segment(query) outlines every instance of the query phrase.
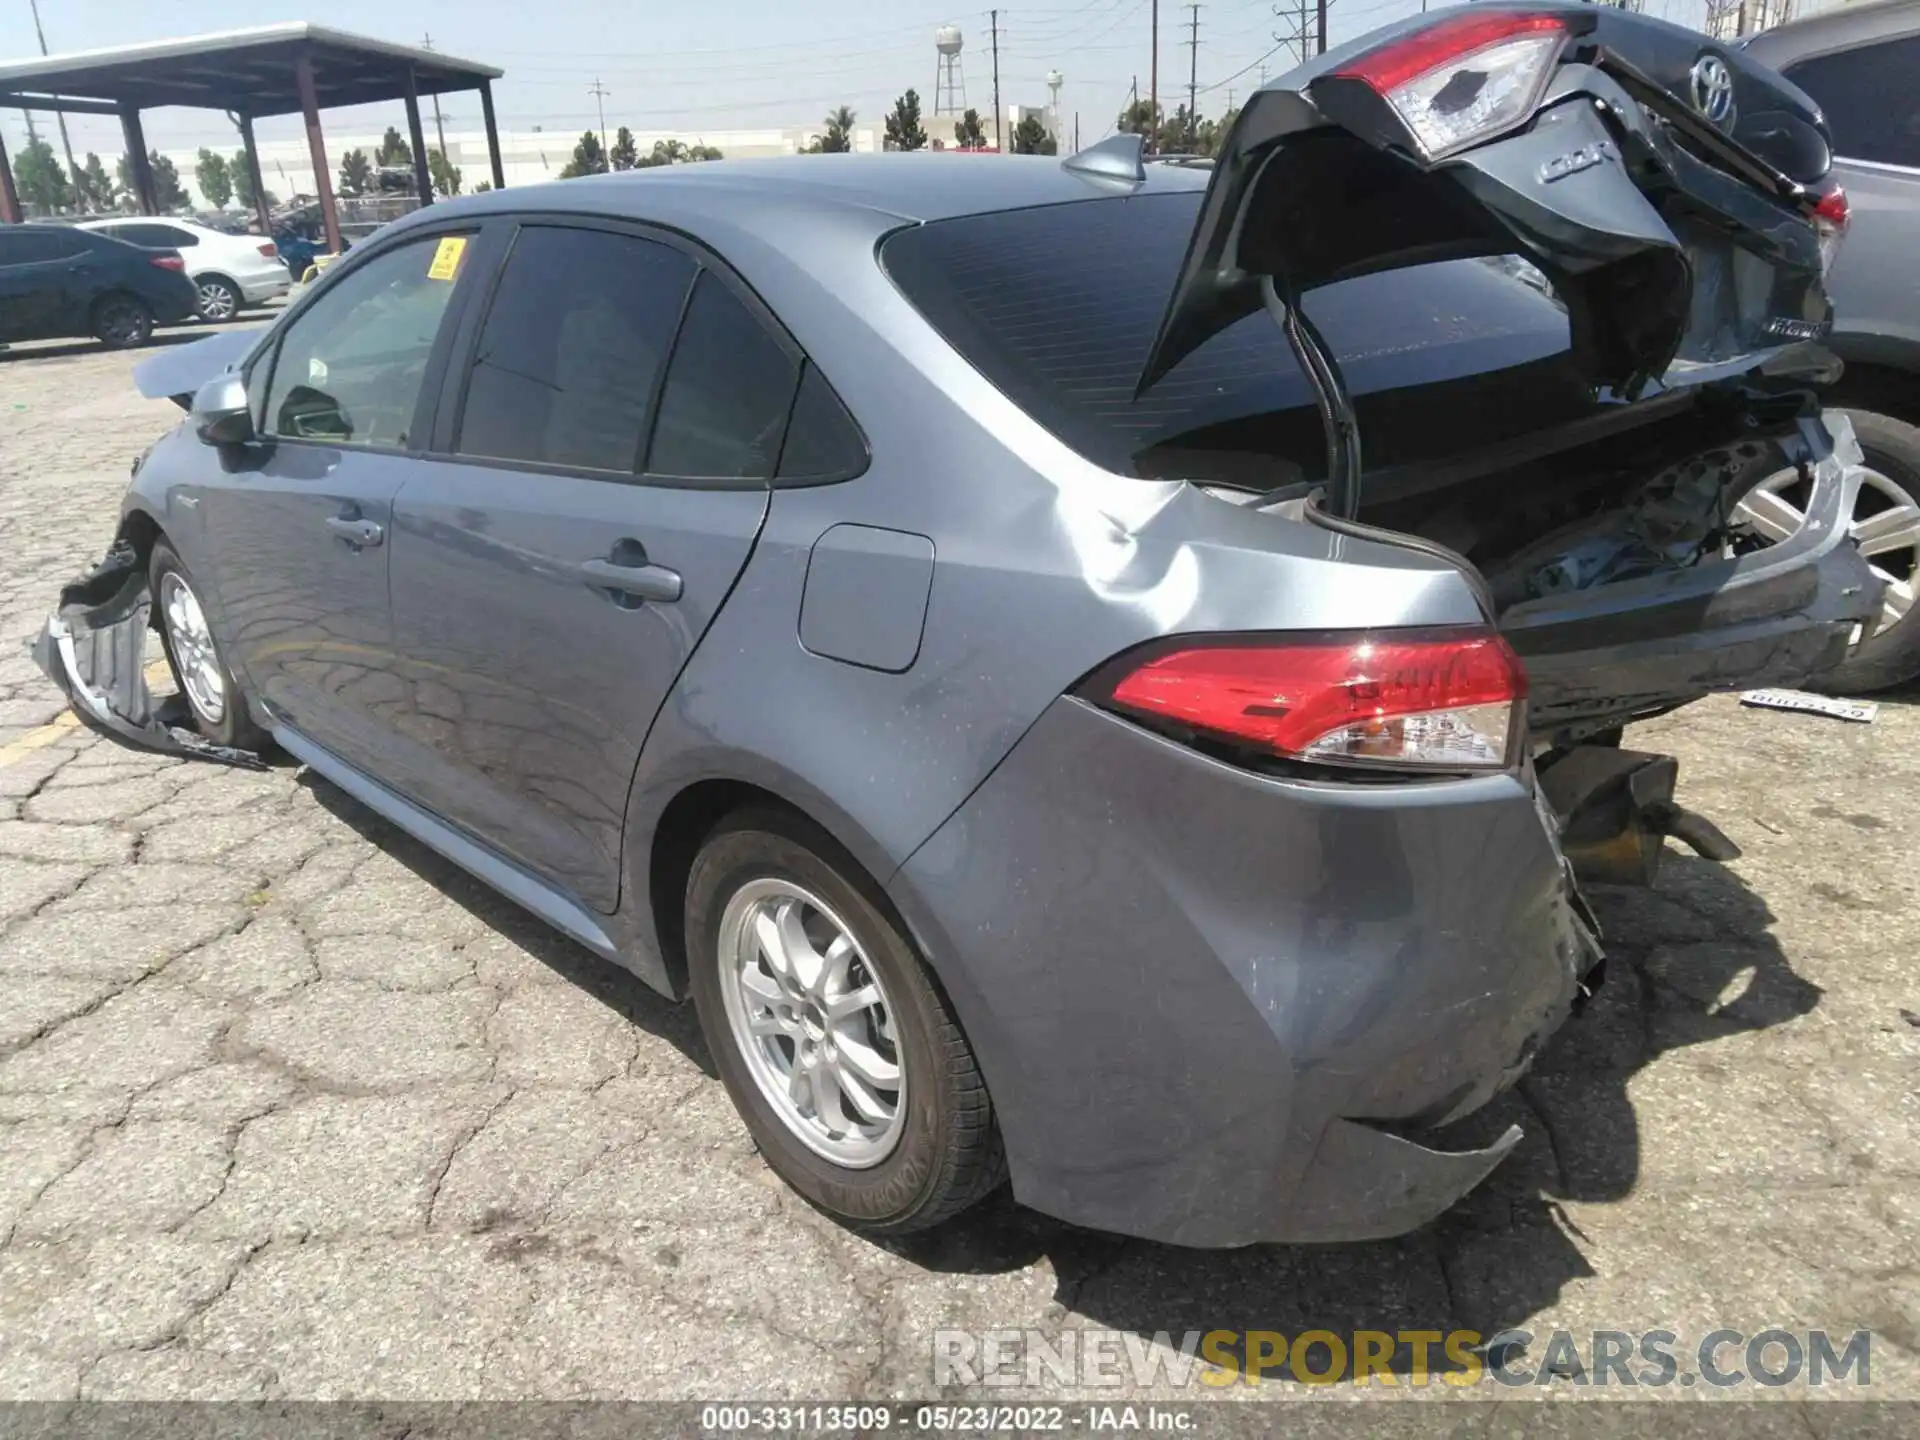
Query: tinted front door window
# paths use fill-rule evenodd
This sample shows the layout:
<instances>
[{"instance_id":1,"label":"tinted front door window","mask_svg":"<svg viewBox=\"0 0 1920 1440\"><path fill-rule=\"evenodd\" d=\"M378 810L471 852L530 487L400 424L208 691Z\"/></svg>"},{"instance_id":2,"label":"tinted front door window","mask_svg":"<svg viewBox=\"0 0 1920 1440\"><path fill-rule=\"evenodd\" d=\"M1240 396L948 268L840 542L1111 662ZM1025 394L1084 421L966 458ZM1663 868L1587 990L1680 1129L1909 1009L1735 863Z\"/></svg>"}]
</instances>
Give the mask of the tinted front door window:
<instances>
[{"instance_id":1,"label":"tinted front door window","mask_svg":"<svg viewBox=\"0 0 1920 1440\"><path fill-rule=\"evenodd\" d=\"M1811 59L1789 66L1784 74L1819 103L1829 122L1836 156L1920 169L1920 88L1914 81L1920 74L1920 35Z\"/></svg>"},{"instance_id":2,"label":"tinted front door window","mask_svg":"<svg viewBox=\"0 0 1920 1440\"><path fill-rule=\"evenodd\" d=\"M269 435L337 444L405 448L413 441L413 423L434 341L454 289L464 248L449 267L444 240L434 237L399 246L347 273L294 322L280 345L268 387L262 429ZM460 236L448 242L465 246Z\"/></svg>"}]
</instances>

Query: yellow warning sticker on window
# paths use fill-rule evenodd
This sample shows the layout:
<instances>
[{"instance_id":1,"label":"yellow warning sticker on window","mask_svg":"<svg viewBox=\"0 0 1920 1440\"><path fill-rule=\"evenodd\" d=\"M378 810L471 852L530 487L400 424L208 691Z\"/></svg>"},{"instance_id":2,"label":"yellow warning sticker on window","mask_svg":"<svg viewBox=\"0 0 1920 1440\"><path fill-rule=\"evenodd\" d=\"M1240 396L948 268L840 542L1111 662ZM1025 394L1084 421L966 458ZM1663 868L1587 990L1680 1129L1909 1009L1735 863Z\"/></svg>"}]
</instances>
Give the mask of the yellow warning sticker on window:
<instances>
[{"instance_id":1,"label":"yellow warning sticker on window","mask_svg":"<svg viewBox=\"0 0 1920 1440\"><path fill-rule=\"evenodd\" d=\"M467 243L467 238L462 236L448 236L440 239L427 273L429 279L450 280L455 277Z\"/></svg>"}]
</instances>

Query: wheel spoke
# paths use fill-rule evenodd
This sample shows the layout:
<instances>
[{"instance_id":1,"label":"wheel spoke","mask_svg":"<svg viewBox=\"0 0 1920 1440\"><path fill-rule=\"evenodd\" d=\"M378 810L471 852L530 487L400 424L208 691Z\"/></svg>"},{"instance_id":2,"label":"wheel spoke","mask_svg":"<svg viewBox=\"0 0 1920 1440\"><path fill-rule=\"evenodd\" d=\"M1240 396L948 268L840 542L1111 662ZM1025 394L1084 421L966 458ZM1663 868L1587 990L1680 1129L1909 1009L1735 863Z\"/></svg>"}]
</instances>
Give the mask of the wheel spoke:
<instances>
[{"instance_id":1,"label":"wheel spoke","mask_svg":"<svg viewBox=\"0 0 1920 1440\"><path fill-rule=\"evenodd\" d=\"M899 1087L900 1074L898 1066L865 1042L835 1035L840 1067L881 1090L895 1090Z\"/></svg>"},{"instance_id":2,"label":"wheel spoke","mask_svg":"<svg viewBox=\"0 0 1920 1440\"><path fill-rule=\"evenodd\" d=\"M797 1058L787 1076L789 1098L803 1117L817 1115L818 1109L815 1085L815 1073L811 1065Z\"/></svg>"},{"instance_id":3,"label":"wheel spoke","mask_svg":"<svg viewBox=\"0 0 1920 1440\"><path fill-rule=\"evenodd\" d=\"M774 913L762 910L753 915L752 928L754 941L765 962L768 971L784 992L794 988L793 969L779 922Z\"/></svg>"},{"instance_id":4,"label":"wheel spoke","mask_svg":"<svg viewBox=\"0 0 1920 1440\"><path fill-rule=\"evenodd\" d=\"M1920 509L1911 504L1892 507L1854 523L1849 533L1863 555L1875 556L1920 546Z\"/></svg>"},{"instance_id":5,"label":"wheel spoke","mask_svg":"<svg viewBox=\"0 0 1920 1440\"><path fill-rule=\"evenodd\" d=\"M891 1119L892 1112L863 1080L843 1063L837 1061L830 1066L830 1072L841 1095L858 1115L860 1124L883 1125Z\"/></svg>"},{"instance_id":6,"label":"wheel spoke","mask_svg":"<svg viewBox=\"0 0 1920 1440\"><path fill-rule=\"evenodd\" d=\"M1911 610L1914 600L1914 586L1911 580L1899 580L1887 577L1887 582L1883 591L1881 625L1883 630L1901 621Z\"/></svg>"},{"instance_id":7,"label":"wheel spoke","mask_svg":"<svg viewBox=\"0 0 1920 1440\"><path fill-rule=\"evenodd\" d=\"M748 964L742 967L740 974L740 985L755 998L769 1005L780 1003L785 1000L785 993L778 980L757 965Z\"/></svg>"},{"instance_id":8,"label":"wheel spoke","mask_svg":"<svg viewBox=\"0 0 1920 1440\"><path fill-rule=\"evenodd\" d=\"M1765 538L1777 542L1788 538L1799 530L1805 519L1805 515L1774 490L1756 489L1748 494L1739 505L1737 515Z\"/></svg>"},{"instance_id":9,"label":"wheel spoke","mask_svg":"<svg viewBox=\"0 0 1920 1440\"><path fill-rule=\"evenodd\" d=\"M777 1011L768 1010L749 1018L748 1024L750 1032L758 1036L769 1038L794 1035L798 1027L793 1022L782 1017Z\"/></svg>"},{"instance_id":10,"label":"wheel spoke","mask_svg":"<svg viewBox=\"0 0 1920 1440\"><path fill-rule=\"evenodd\" d=\"M781 907L777 921L778 929L793 980L801 993L815 995L824 965L824 960L805 931L801 903L790 900Z\"/></svg>"},{"instance_id":11,"label":"wheel spoke","mask_svg":"<svg viewBox=\"0 0 1920 1440\"><path fill-rule=\"evenodd\" d=\"M870 983L853 991L838 995L828 1001L825 1011L829 1024L840 1021L881 1002L881 996L877 987Z\"/></svg>"},{"instance_id":12,"label":"wheel spoke","mask_svg":"<svg viewBox=\"0 0 1920 1440\"><path fill-rule=\"evenodd\" d=\"M835 997L846 988L848 965L859 955L849 935L839 934L830 944L824 954L822 967L816 992L821 1000L829 1003L829 1014Z\"/></svg>"}]
</instances>

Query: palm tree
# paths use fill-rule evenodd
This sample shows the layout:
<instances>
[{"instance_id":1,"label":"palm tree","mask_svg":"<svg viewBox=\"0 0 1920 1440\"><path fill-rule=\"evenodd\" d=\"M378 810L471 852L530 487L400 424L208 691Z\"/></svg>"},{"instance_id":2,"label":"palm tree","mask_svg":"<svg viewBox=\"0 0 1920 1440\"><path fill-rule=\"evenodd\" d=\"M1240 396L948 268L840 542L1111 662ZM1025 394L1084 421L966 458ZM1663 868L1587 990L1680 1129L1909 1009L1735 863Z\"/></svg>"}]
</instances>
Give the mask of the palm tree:
<instances>
[{"instance_id":1,"label":"palm tree","mask_svg":"<svg viewBox=\"0 0 1920 1440\"><path fill-rule=\"evenodd\" d=\"M820 150L825 153L843 153L851 150L851 132L856 122L856 112L850 107L842 105L829 112L824 120L825 132L821 138Z\"/></svg>"}]
</instances>

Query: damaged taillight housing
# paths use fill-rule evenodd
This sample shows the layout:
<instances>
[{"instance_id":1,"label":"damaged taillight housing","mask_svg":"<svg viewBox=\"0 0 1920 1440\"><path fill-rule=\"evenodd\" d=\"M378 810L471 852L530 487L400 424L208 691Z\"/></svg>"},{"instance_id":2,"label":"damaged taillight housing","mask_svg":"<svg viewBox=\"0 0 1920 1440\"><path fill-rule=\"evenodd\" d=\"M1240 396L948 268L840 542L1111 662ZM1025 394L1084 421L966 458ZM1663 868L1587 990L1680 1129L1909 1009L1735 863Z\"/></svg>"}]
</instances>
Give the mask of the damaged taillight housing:
<instances>
[{"instance_id":1,"label":"damaged taillight housing","mask_svg":"<svg viewBox=\"0 0 1920 1440\"><path fill-rule=\"evenodd\" d=\"M1524 728L1525 673L1518 658L1500 635L1481 628L1176 637L1133 651L1091 676L1080 692L1090 700L1177 736L1239 747L1302 763L1431 773L1494 770L1511 766Z\"/></svg>"},{"instance_id":2,"label":"damaged taillight housing","mask_svg":"<svg viewBox=\"0 0 1920 1440\"><path fill-rule=\"evenodd\" d=\"M1334 74L1366 83L1392 108L1430 161L1451 154L1526 121L1546 87L1569 29L1565 17L1512 11L1480 13L1467 10L1388 41L1353 58Z\"/></svg>"}]
</instances>

